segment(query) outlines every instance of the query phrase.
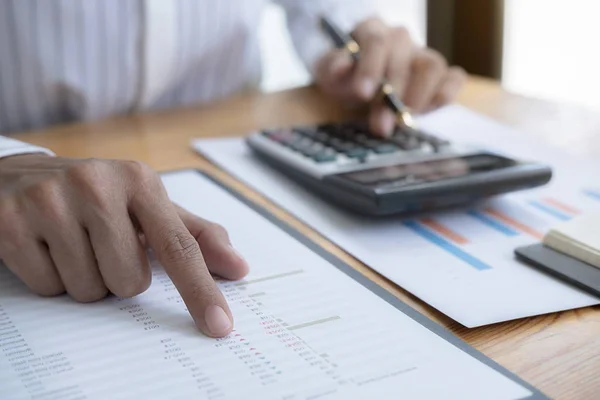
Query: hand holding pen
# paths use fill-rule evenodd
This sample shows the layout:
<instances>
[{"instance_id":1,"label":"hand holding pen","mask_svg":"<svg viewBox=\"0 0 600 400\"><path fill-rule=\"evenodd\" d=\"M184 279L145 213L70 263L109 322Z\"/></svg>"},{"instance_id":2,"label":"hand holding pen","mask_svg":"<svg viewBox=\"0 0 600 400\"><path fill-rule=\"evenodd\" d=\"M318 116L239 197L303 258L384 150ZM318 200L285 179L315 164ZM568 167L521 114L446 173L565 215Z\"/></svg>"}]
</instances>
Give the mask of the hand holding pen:
<instances>
[{"instance_id":1,"label":"hand holding pen","mask_svg":"<svg viewBox=\"0 0 600 400\"><path fill-rule=\"evenodd\" d=\"M377 18L368 19L357 26L350 35L344 33L330 20L323 18L321 22L324 32L330 37L336 48L325 55L318 61L315 70L315 79L323 90L350 105L358 105L370 102L369 124L374 132L381 135L389 135L397 123L412 125L412 113L422 113L436 108L453 100L466 79L466 75L462 69L455 67L448 67L446 62L440 54L431 49L416 47L405 28L391 28Z\"/></svg>"}]
</instances>

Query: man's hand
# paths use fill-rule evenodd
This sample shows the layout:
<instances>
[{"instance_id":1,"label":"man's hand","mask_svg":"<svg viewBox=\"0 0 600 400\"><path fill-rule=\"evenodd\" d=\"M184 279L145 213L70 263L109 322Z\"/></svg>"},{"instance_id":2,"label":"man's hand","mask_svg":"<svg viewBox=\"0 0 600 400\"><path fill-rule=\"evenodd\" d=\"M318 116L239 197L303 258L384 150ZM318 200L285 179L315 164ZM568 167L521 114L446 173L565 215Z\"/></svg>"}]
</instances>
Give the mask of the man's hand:
<instances>
[{"instance_id":1,"label":"man's hand","mask_svg":"<svg viewBox=\"0 0 600 400\"><path fill-rule=\"evenodd\" d=\"M360 23L351 34L360 46L360 59L355 66L347 50L333 50L321 58L316 65L315 76L317 82L325 92L336 97L350 105L358 105L372 100L378 93L380 82L385 78L391 83L397 94L413 111L418 113L431 110L452 101L466 79L466 74L462 69L455 67L449 68L444 58L437 52L431 49L418 47L413 43L407 30L401 27L393 28L389 27L379 19L373 18ZM396 121L392 112L380 102L372 102L369 119L371 129L381 135L390 134Z\"/></svg>"},{"instance_id":2,"label":"man's hand","mask_svg":"<svg viewBox=\"0 0 600 400\"><path fill-rule=\"evenodd\" d=\"M55 158L42 155L24 155L0 159L0 259L33 291L44 296L53 296L66 292L79 302L90 302L102 299L110 292L120 297L131 297L144 292L151 284L151 272L143 241L152 249L179 291L198 328L209 336L222 337L232 330L232 316L226 301L211 276L211 272L227 279L240 279L248 273L248 265L231 245L226 232L222 227L198 217L174 205L170 200L158 176L148 167L138 162Z\"/></svg>"}]
</instances>

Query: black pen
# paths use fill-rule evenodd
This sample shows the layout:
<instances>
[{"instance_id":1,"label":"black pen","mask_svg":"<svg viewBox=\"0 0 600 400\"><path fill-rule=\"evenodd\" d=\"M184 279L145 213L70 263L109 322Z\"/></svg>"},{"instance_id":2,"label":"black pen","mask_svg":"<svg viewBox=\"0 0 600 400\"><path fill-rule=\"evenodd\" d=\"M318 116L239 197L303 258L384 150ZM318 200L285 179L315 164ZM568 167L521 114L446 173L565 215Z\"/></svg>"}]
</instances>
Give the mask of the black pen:
<instances>
[{"instance_id":1,"label":"black pen","mask_svg":"<svg viewBox=\"0 0 600 400\"><path fill-rule=\"evenodd\" d=\"M326 17L322 16L320 20L322 29L330 38L337 48L344 49L348 51L354 61L358 62L360 55L360 46L351 36L345 33ZM400 123L411 128L415 128L414 120L408 108L399 98L395 93L391 84L384 79L380 84L380 89L384 103L397 115L397 118Z\"/></svg>"}]
</instances>

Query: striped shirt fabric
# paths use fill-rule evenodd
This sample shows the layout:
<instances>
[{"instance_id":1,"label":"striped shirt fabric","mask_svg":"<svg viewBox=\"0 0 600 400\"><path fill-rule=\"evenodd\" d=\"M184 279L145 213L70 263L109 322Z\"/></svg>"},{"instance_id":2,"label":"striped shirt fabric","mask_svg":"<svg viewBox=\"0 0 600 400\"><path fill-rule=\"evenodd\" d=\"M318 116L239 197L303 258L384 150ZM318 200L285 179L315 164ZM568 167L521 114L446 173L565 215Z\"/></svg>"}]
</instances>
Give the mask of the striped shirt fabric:
<instances>
[{"instance_id":1,"label":"striped shirt fabric","mask_svg":"<svg viewBox=\"0 0 600 400\"><path fill-rule=\"evenodd\" d=\"M261 72L258 30L262 12L269 0L0 0L0 134L9 135L54 124L78 120L95 120L118 114L204 103L258 84ZM330 45L318 28L318 15L328 15L347 30L373 13L368 0L276 0L285 8L288 27L297 51L309 69ZM0 136L0 157L26 152L22 143ZM31 147L28 152L44 150Z\"/></svg>"}]
</instances>

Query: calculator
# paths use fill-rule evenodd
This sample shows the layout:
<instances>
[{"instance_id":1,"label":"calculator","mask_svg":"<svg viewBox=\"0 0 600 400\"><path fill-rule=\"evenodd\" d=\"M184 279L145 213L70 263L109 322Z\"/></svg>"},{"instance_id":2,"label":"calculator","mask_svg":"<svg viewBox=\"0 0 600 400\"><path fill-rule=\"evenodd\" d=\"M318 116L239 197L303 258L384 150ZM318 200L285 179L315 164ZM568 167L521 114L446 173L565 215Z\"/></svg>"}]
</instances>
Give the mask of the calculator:
<instances>
[{"instance_id":1,"label":"calculator","mask_svg":"<svg viewBox=\"0 0 600 400\"><path fill-rule=\"evenodd\" d=\"M551 167L535 162L519 160L464 144L454 143L421 130L406 126L396 127L392 135L386 138L377 137L370 132L365 122L354 121L262 130L247 137L246 141L258 158L308 189L330 202L358 213L370 215L385 215L420 211L461 205L499 194L544 185L551 179Z\"/></svg>"}]
</instances>

